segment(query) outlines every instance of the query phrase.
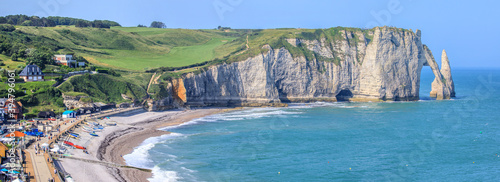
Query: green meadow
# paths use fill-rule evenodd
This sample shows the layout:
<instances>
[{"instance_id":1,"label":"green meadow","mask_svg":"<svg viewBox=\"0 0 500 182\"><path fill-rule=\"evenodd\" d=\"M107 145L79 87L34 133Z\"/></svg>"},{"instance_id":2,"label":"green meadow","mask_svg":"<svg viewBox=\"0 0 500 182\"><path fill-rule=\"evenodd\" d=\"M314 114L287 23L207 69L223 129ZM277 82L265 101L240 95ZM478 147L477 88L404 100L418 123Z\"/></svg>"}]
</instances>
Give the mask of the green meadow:
<instances>
[{"instance_id":1,"label":"green meadow","mask_svg":"<svg viewBox=\"0 0 500 182\"><path fill-rule=\"evenodd\" d=\"M136 50L120 50L106 49L105 51L113 55L108 57L97 58L99 61L108 65L113 65L117 67L133 70L141 71L158 67L180 67L207 61L211 60L221 55L216 53L214 49L226 43L234 40L236 38L213 38L204 44L188 46L180 46L171 48L169 52L148 52Z\"/></svg>"}]
</instances>

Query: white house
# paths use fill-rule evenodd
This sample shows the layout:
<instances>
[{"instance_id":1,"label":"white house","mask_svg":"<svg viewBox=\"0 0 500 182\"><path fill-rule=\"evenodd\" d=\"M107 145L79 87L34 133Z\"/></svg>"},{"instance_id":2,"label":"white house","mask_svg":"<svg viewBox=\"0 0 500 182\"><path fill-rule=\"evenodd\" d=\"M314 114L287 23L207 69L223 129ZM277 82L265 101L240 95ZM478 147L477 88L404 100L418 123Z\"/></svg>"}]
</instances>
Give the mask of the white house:
<instances>
[{"instance_id":1,"label":"white house","mask_svg":"<svg viewBox=\"0 0 500 182\"><path fill-rule=\"evenodd\" d=\"M75 60L73 60L73 55L54 55L53 60L54 58L55 63L58 64L65 65L69 67L80 67L85 66L85 62L78 62Z\"/></svg>"}]
</instances>

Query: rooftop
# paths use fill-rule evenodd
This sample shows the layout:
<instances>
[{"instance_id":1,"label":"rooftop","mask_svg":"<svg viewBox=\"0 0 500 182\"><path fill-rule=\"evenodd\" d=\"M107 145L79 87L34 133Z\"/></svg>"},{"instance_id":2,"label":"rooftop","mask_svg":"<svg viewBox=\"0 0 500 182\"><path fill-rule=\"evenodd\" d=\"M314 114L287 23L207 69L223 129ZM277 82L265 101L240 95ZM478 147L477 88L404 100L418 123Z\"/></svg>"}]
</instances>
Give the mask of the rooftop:
<instances>
[{"instance_id":1,"label":"rooftop","mask_svg":"<svg viewBox=\"0 0 500 182\"><path fill-rule=\"evenodd\" d=\"M29 64L31 65L27 65L22 71L19 75L20 76L27 76L36 75L43 76L44 74L38 66L33 64Z\"/></svg>"},{"instance_id":2,"label":"rooftop","mask_svg":"<svg viewBox=\"0 0 500 182\"><path fill-rule=\"evenodd\" d=\"M75 112L76 111L66 110L68 111L64 111L63 114L63 115L68 114Z\"/></svg>"}]
</instances>

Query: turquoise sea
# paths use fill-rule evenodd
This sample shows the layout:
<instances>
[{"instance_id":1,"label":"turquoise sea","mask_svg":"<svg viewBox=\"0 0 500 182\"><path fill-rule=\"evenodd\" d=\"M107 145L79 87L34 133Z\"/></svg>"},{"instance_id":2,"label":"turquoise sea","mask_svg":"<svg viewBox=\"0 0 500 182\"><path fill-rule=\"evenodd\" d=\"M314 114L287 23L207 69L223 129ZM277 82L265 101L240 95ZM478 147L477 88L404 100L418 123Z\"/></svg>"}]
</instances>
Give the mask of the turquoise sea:
<instances>
[{"instance_id":1,"label":"turquoise sea","mask_svg":"<svg viewBox=\"0 0 500 182\"><path fill-rule=\"evenodd\" d=\"M148 139L131 154L124 156L128 164L153 169L153 176L149 181L500 181L500 70L470 70L454 69L452 73L455 83L457 97L451 100L436 101L429 98L430 86L434 78L427 66L422 73L420 101L409 102L361 103L327 103L293 104L287 108L255 108L214 115L208 117L197 119L178 127L164 128L174 134Z\"/></svg>"}]
</instances>

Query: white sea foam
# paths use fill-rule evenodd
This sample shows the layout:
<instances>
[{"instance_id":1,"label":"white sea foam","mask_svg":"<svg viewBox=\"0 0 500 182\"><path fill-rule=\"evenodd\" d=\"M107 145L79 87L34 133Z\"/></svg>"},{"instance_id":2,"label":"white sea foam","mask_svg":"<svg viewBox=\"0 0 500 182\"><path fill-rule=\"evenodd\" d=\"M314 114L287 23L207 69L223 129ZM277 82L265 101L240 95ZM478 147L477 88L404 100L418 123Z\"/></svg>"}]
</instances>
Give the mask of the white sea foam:
<instances>
[{"instance_id":1,"label":"white sea foam","mask_svg":"<svg viewBox=\"0 0 500 182\"><path fill-rule=\"evenodd\" d=\"M178 177L178 173L174 171L166 171L157 166L154 166L152 170L152 174L153 174L151 178L148 178L148 181L153 182L174 182L178 181L182 179L179 175Z\"/></svg>"},{"instance_id":2,"label":"white sea foam","mask_svg":"<svg viewBox=\"0 0 500 182\"><path fill-rule=\"evenodd\" d=\"M140 145L134 149L132 153L122 156L125 160L127 165L145 168L152 168L152 162L154 162L149 159L149 150L150 150L157 144L164 141L169 139L178 137L183 136L183 134L177 133L171 133L171 134L148 138Z\"/></svg>"},{"instance_id":3,"label":"white sea foam","mask_svg":"<svg viewBox=\"0 0 500 182\"><path fill-rule=\"evenodd\" d=\"M166 127L160 130L170 130L175 128L207 122L215 122L230 121L234 121L263 118L274 116L282 117L288 115L296 115L304 112L290 111L286 108L252 108L254 109L249 109L238 111L212 115L200 118L194 119L188 122L183 123L179 125Z\"/></svg>"}]
</instances>

